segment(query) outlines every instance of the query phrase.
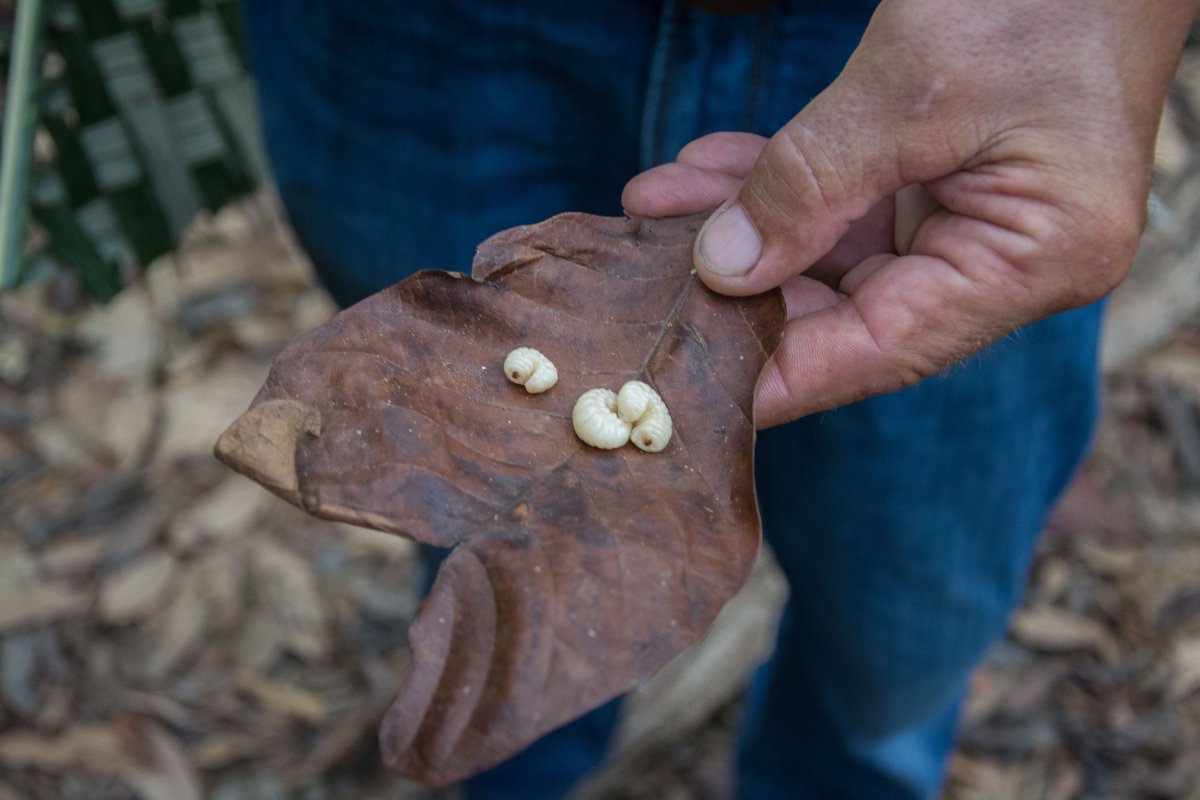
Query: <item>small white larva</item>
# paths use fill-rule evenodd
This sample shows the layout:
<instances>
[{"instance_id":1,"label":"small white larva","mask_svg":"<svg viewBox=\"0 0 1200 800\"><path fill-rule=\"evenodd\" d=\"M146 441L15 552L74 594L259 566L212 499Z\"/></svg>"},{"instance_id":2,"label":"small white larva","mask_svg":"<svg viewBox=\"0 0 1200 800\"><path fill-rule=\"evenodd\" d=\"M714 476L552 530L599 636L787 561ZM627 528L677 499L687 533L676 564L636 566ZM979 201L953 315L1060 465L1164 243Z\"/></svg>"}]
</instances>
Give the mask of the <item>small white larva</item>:
<instances>
[{"instance_id":1,"label":"small white larva","mask_svg":"<svg viewBox=\"0 0 1200 800\"><path fill-rule=\"evenodd\" d=\"M673 428L672 421L666 406L658 392L642 381L630 381L623 386L617 396L617 412L620 418L632 426L630 440L640 449L647 452L660 452L665 448L671 437Z\"/></svg>"},{"instance_id":2,"label":"small white larva","mask_svg":"<svg viewBox=\"0 0 1200 800\"><path fill-rule=\"evenodd\" d=\"M505 359L503 368L507 378L514 383L524 385L527 392L532 394L541 393L553 387L558 379L558 373L554 363L537 349L526 347L520 347L511 351Z\"/></svg>"},{"instance_id":3,"label":"small white larva","mask_svg":"<svg viewBox=\"0 0 1200 800\"><path fill-rule=\"evenodd\" d=\"M615 449L621 447L629 441L631 425L617 415L617 395L609 389L597 388L584 392L575 403L572 413L572 423L577 436L587 444L600 449Z\"/></svg>"}]
</instances>

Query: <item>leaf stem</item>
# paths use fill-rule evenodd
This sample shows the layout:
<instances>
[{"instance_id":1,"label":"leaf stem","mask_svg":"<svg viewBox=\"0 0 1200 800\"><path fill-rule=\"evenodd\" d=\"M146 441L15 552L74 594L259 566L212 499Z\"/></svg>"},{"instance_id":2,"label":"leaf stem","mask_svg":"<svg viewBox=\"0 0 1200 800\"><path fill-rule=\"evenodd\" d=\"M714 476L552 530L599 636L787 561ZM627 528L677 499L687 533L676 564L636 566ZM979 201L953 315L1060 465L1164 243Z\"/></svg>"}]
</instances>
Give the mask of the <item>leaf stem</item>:
<instances>
[{"instance_id":1,"label":"leaf stem","mask_svg":"<svg viewBox=\"0 0 1200 800\"><path fill-rule=\"evenodd\" d=\"M16 285L22 263L27 211L26 195L30 166L30 160L37 116L33 95L37 84L37 53L43 6L42 0L22 0L17 4L2 131L0 161L0 289L9 289Z\"/></svg>"}]
</instances>

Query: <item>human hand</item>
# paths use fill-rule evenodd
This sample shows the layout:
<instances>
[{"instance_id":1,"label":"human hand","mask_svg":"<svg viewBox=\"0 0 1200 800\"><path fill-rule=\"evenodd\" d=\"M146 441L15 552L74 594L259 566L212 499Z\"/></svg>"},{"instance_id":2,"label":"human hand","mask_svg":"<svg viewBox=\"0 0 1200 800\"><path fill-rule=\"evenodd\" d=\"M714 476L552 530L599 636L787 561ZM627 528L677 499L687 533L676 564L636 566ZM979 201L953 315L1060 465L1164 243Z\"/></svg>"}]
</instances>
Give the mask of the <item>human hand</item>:
<instances>
[{"instance_id":1,"label":"human hand","mask_svg":"<svg viewBox=\"0 0 1200 800\"><path fill-rule=\"evenodd\" d=\"M628 212L659 217L693 213L719 205L697 238L694 261L704 283L724 294L747 296L781 285L788 307L787 332L760 384L755 408L760 428L911 384L965 357L1025 323L1100 299L1127 274L1142 229L1154 140L1166 90L1195 10L1194 0L884 0L841 76L770 139L739 133L715 133L688 144L674 161L633 177L622 199Z\"/></svg>"}]
</instances>

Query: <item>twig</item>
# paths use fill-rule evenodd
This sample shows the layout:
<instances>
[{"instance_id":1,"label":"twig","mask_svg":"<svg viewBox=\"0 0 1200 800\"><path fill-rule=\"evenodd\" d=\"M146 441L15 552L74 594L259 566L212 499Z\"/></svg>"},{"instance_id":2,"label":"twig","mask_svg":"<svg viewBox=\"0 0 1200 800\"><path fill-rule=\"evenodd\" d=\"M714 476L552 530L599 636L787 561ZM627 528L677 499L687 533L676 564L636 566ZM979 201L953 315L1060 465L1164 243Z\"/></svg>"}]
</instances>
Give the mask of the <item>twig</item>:
<instances>
[{"instance_id":1,"label":"twig","mask_svg":"<svg viewBox=\"0 0 1200 800\"><path fill-rule=\"evenodd\" d=\"M41 25L43 5L42 0L22 0L16 7L15 27L1 141L3 146L0 156L0 289L7 289L16 285L22 262L27 210L26 198L32 146L36 125L36 107L32 99L38 75L37 53L38 35Z\"/></svg>"}]
</instances>

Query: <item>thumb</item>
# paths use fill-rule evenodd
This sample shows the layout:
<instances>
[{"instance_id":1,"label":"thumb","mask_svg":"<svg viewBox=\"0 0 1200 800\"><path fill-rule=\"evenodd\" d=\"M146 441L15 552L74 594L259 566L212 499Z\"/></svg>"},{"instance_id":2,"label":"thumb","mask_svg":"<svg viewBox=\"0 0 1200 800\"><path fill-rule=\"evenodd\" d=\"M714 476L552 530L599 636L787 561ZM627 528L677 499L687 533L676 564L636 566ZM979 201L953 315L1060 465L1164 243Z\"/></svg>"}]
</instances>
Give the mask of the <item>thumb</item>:
<instances>
[{"instance_id":1,"label":"thumb","mask_svg":"<svg viewBox=\"0 0 1200 800\"><path fill-rule=\"evenodd\" d=\"M835 245L854 221L864 216L878 201L910 183L931 179L954 169L957 165L912 162L903 151L903 142L922 140L912 114L893 115L893 102L881 102L854 86L843 76L768 141L736 195L713 213L697 237L693 258L699 275L713 290L730 295L750 295L770 289L808 268Z\"/></svg>"}]
</instances>

